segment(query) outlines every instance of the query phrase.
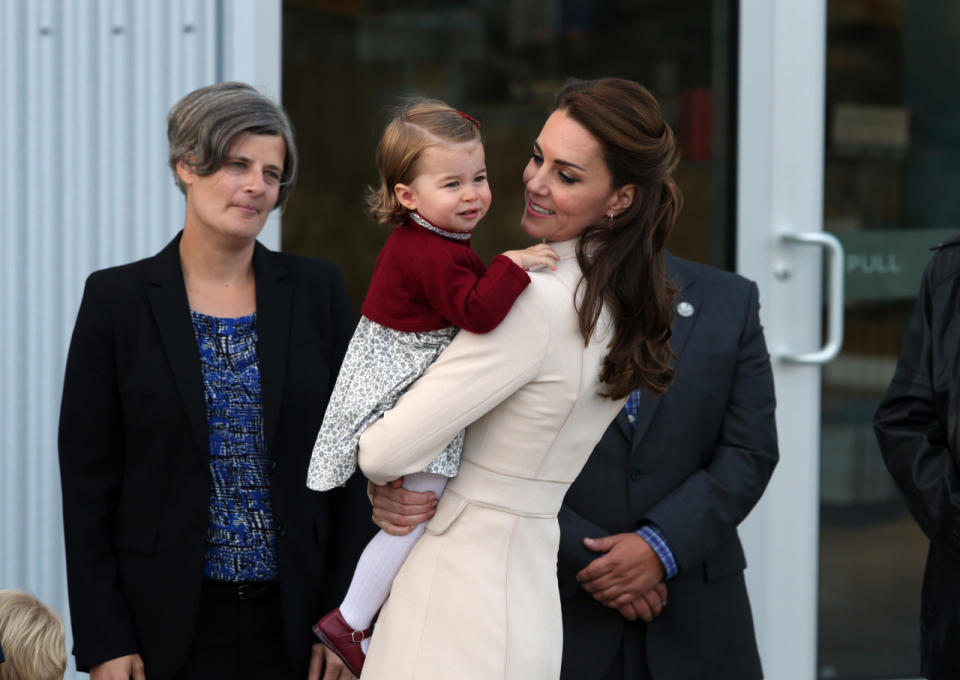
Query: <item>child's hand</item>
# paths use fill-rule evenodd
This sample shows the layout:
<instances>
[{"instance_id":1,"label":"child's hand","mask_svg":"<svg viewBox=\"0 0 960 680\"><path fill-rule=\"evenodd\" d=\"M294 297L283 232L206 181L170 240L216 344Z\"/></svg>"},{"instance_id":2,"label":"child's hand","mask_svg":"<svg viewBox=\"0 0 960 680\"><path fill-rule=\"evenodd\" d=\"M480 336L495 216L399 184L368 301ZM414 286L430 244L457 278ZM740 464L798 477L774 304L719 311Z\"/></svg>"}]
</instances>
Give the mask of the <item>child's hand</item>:
<instances>
[{"instance_id":1,"label":"child's hand","mask_svg":"<svg viewBox=\"0 0 960 680\"><path fill-rule=\"evenodd\" d=\"M507 257L517 265L525 270L529 270L537 266L547 266L556 271L556 266L554 262L560 259L553 249L548 245L541 243L522 250L505 251L503 255Z\"/></svg>"}]
</instances>

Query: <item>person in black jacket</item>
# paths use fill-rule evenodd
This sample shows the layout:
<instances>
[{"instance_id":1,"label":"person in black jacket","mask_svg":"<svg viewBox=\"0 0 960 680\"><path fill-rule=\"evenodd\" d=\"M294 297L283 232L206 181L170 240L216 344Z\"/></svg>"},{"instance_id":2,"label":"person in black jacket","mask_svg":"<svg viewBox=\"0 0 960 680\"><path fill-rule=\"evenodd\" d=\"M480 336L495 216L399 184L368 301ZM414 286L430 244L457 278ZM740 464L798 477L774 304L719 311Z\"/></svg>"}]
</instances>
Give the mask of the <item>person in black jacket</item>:
<instances>
[{"instance_id":1,"label":"person in black jacket","mask_svg":"<svg viewBox=\"0 0 960 680\"><path fill-rule=\"evenodd\" d=\"M60 419L59 442L69 596L77 666L96 680L215 678L348 678L340 660L313 641L311 623L339 602L358 554L374 529L360 478L328 493L310 492L302 479L354 323L339 270L332 264L270 251L256 240L271 210L285 203L295 178L297 155L291 127L282 109L248 85L224 82L188 93L169 113L170 168L187 201L183 230L155 257L93 273L87 280L67 358Z\"/></svg>"},{"instance_id":2,"label":"person in black jacket","mask_svg":"<svg viewBox=\"0 0 960 680\"><path fill-rule=\"evenodd\" d=\"M760 498L778 460L773 379L759 316L757 285L737 275L667 255L667 272L679 287L670 344L676 355L674 382L661 398L635 393L602 438L566 496L559 517L561 532L558 572L564 623L563 679L754 680L762 677L751 612L743 576L746 561L736 528Z\"/></svg>"},{"instance_id":3,"label":"person in black jacket","mask_svg":"<svg viewBox=\"0 0 960 680\"><path fill-rule=\"evenodd\" d=\"M923 675L933 680L960 678L960 504L960 433L957 428L960 400L960 234L936 247L937 251L926 268L893 379L875 415L874 426L884 460L909 509L930 542L922 589L921 616L921 666Z\"/></svg>"}]
</instances>

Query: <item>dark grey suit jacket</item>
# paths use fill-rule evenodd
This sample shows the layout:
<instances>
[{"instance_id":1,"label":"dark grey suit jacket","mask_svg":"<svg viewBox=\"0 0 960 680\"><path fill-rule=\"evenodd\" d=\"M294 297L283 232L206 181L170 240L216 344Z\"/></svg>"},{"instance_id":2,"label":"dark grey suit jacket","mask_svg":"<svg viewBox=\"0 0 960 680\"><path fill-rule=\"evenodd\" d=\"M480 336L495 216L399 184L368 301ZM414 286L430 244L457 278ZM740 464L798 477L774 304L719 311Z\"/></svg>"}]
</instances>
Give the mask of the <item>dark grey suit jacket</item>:
<instances>
[{"instance_id":1,"label":"dark grey suit jacket","mask_svg":"<svg viewBox=\"0 0 960 680\"><path fill-rule=\"evenodd\" d=\"M676 355L677 376L662 398L643 396L635 428L631 428L623 410L607 431L566 496L560 515L561 535L559 575L564 623L563 680L587 680L603 677L623 643L625 650L625 678L642 677L632 665L645 656L653 680L751 680L762 676L743 573L746 561L736 528L759 499L779 458L774 417L775 401L771 369L760 323L757 285L739 276L667 255L668 273L682 289L674 305L693 314L676 314L671 344ZM600 604L578 585L574 575L599 555L584 548L582 538L634 531L649 521L660 527L678 562L680 574L668 582L668 605L650 625L627 621L616 611Z\"/></svg>"},{"instance_id":2,"label":"dark grey suit jacket","mask_svg":"<svg viewBox=\"0 0 960 680\"><path fill-rule=\"evenodd\" d=\"M178 236L158 255L130 264L95 272L87 281L68 354L60 419L59 441L69 593L77 666L82 670L101 661L136 652L143 657L148 678L160 680L171 677L187 655L195 627L202 583L210 493L209 444L200 361L180 265ZM362 480L322 495L306 488L306 471L315 438L354 325L339 270L330 263L273 252L257 244L255 254L258 348L262 386L265 439L271 463L272 504L276 529L284 635L291 662L306 673L314 621L339 602L361 549L374 530Z\"/></svg>"}]
</instances>

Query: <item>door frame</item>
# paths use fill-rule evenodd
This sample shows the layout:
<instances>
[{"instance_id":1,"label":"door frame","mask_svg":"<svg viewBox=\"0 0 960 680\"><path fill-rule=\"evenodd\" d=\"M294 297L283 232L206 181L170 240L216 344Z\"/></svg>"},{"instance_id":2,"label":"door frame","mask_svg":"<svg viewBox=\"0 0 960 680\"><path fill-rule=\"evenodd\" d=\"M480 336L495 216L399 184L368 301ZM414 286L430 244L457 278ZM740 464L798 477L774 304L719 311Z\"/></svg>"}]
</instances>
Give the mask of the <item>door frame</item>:
<instances>
[{"instance_id":1,"label":"door frame","mask_svg":"<svg viewBox=\"0 0 960 680\"><path fill-rule=\"evenodd\" d=\"M737 208L737 272L757 282L760 291L761 317L772 362L776 391L780 462L761 501L740 529L748 557L747 584L752 600L759 647L766 676L780 680L809 680L817 677L817 624L819 513L820 396L821 366L781 360L782 354L814 351L821 343L822 257L820 249L782 242L781 233L818 232L823 230L824 122L826 0L741 0L739 18Z\"/></svg>"}]
</instances>

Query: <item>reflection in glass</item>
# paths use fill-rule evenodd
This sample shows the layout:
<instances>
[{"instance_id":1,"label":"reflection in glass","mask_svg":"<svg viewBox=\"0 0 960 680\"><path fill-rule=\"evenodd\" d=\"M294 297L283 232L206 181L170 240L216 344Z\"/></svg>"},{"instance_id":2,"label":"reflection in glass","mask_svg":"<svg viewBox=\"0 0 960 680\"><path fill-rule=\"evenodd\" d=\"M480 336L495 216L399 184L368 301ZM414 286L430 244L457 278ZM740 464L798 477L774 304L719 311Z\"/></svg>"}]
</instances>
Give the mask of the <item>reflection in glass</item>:
<instances>
[{"instance_id":1,"label":"reflection in glass","mask_svg":"<svg viewBox=\"0 0 960 680\"><path fill-rule=\"evenodd\" d=\"M491 211L475 233L474 247L485 261L503 250L529 244L518 227L523 203L520 174L556 91L570 77L621 76L646 84L664 105L666 118L679 133L684 155L678 178L686 203L669 247L679 255L725 267L732 264L732 195L729 76L731 66L732 0L685 0L674 3L651 2L605 3L588 0L528 0L453 2L441 0L286 0L283 21L283 99L296 128L303 155L302 174L283 221L283 250L320 256L337 262L344 270L352 303L359 309L375 258L387 234L364 214L363 189L375 181L374 148L389 105L412 90L443 99L482 121L493 200Z\"/></svg>"}]
</instances>

